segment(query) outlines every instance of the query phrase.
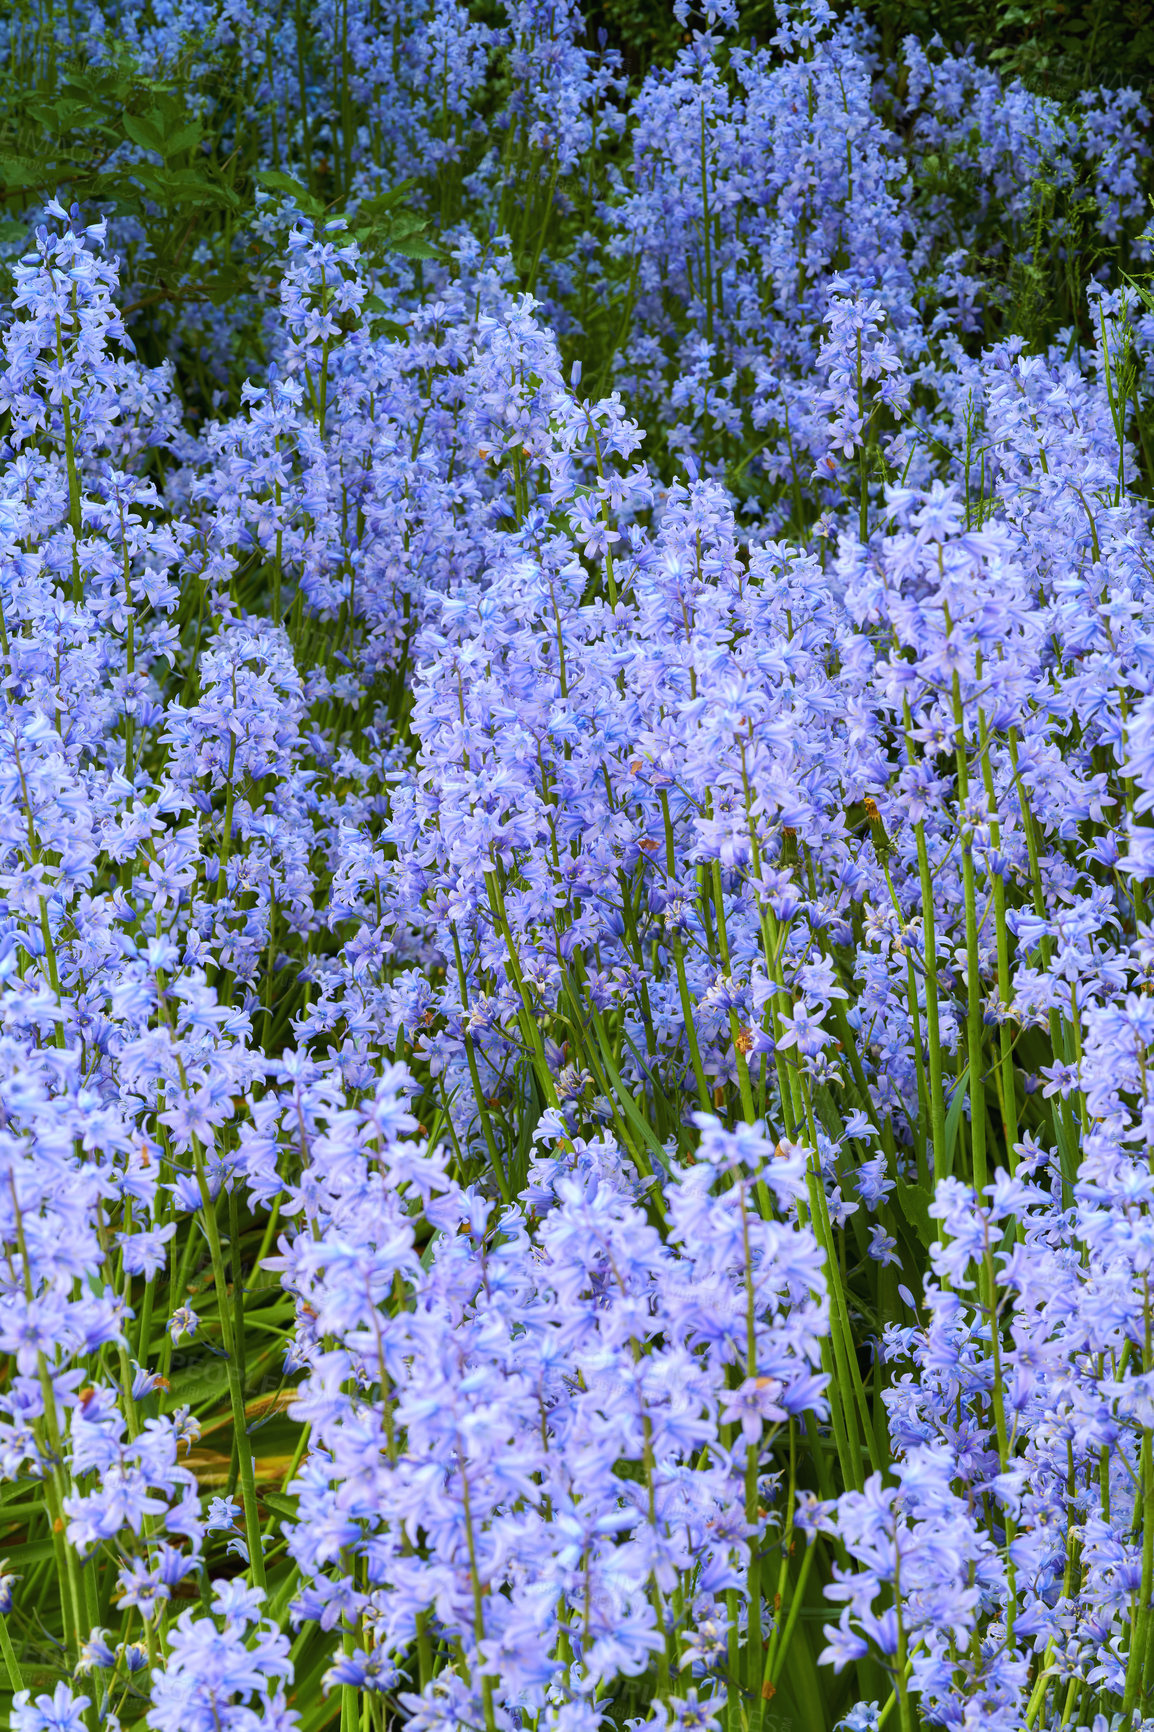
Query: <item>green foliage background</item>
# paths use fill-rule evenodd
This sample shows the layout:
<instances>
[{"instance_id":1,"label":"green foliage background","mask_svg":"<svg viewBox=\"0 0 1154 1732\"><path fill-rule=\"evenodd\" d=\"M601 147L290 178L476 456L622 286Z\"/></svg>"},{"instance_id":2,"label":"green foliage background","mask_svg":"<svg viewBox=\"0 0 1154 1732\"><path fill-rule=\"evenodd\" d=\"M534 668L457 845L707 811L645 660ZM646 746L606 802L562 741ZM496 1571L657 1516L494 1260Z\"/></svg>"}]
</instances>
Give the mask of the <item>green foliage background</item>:
<instances>
[{"instance_id":1,"label":"green foliage background","mask_svg":"<svg viewBox=\"0 0 1154 1732\"><path fill-rule=\"evenodd\" d=\"M926 41L938 33L949 48L972 46L979 58L1046 94L1066 99L1088 84L1133 85L1145 92L1154 82L1154 5L1148 0L1029 0L1024 5L1008 0L859 0L859 7L879 31L884 59L893 59L904 36L911 33ZM586 11L593 28L605 28L611 43L621 49L631 71L643 70L652 60L667 60L680 35L669 0L589 0ZM752 0L742 7L742 28L763 39L773 32L773 6L766 0Z\"/></svg>"}]
</instances>

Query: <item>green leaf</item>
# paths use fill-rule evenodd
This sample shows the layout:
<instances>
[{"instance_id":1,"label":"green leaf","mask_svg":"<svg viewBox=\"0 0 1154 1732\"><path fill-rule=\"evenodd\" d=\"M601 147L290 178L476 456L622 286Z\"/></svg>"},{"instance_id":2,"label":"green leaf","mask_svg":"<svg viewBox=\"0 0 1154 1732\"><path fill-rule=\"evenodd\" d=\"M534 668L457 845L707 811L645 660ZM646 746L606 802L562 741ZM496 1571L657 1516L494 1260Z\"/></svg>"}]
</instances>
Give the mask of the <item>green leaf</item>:
<instances>
[{"instance_id":1,"label":"green leaf","mask_svg":"<svg viewBox=\"0 0 1154 1732\"><path fill-rule=\"evenodd\" d=\"M262 170L255 173L254 179L262 186L271 191L279 191L296 196L303 195L308 196L305 187L293 177L279 170Z\"/></svg>"},{"instance_id":2,"label":"green leaf","mask_svg":"<svg viewBox=\"0 0 1154 1732\"><path fill-rule=\"evenodd\" d=\"M194 121L180 127L166 136L162 147L164 156L167 158L195 148L203 135L203 128L199 122Z\"/></svg>"},{"instance_id":3,"label":"green leaf","mask_svg":"<svg viewBox=\"0 0 1154 1732\"><path fill-rule=\"evenodd\" d=\"M276 1515L294 1520L299 1516L297 1501L289 1496L280 1493L264 1492L261 1495L261 1502Z\"/></svg>"},{"instance_id":4,"label":"green leaf","mask_svg":"<svg viewBox=\"0 0 1154 1732\"><path fill-rule=\"evenodd\" d=\"M314 216L319 216L324 208L321 202L293 177L279 170L264 170L257 172L254 178L259 185L272 192L279 192L293 198L305 213Z\"/></svg>"},{"instance_id":5,"label":"green leaf","mask_svg":"<svg viewBox=\"0 0 1154 1732\"><path fill-rule=\"evenodd\" d=\"M269 1599L267 1603L269 1615L279 1624L283 1619L293 1595L300 1583L300 1573L298 1567L294 1565L286 1569L270 1572L268 1581ZM261 1501L268 1502L267 1493Z\"/></svg>"},{"instance_id":6,"label":"green leaf","mask_svg":"<svg viewBox=\"0 0 1154 1732\"><path fill-rule=\"evenodd\" d=\"M943 1155L942 1177L948 1177L952 1173L954 1152L958 1136L964 1104L969 1091L968 1086L969 1066L967 1065L952 1092L946 1116L945 1131L946 1146Z\"/></svg>"},{"instance_id":7,"label":"green leaf","mask_svg":"<svg viewBox=\"0 0 1154 1732\"><path fill-rule=\"evenodd\" d=\"M34 159L16 156L0 156L0 179L6 187L17 188L26 188L39 186L42 182L45 174L45 162Z\"/></svg>"},{"instance_id":8,"label":"green leaf","mask_svg":"<svg viewBox=\"0 0 1154 1732\"><path fill-rule=\"evenodd\" d=\"M317 1658L307 1671L303 1671L304 1659L298 1664L295 1674L296 1685L292 1700L301 1715L301 1732L320 1732L341 1717L342 1692L338 1689L326 1696L322 1684L323 1675L333 1663L337 1655L337 1644L329 1634ZM310 1655L315 1651L311 1643L305 1652Z\"/></svg>"},{"instance_id":9,"label":"green leaf","mask_svg":"<svg viewBox=\"0 0 1154 1732\"><path fill-rule=\"evenodd\" d=\"M373 195L361 201L357 208L358 217L372 219L392 211L407 195L414 187L416 183L414 179L408 177L387 190Z\"/></svg>"},{"instance_id":10,"label":"green leaf","mask_svg":"<svg viewBox=\"0 0 1154 1732\"><path fill-rule=\"evenodd\" d=\"M64 88L75 91L88 101L98 101L117 111L121 110L132 93L133 80L113 67L98 68L86 66L83 71L67 75L63 81Z\"/></svg>"},{"instance_id":11,"label":"green leaf","mask_svg":"<svg viewBox=\"0 0 1154 1732\"><path fill-rule=\"evenodd\" d=\"M420 236L413 236L389 240L384 244L387 250L404 257L416 259L438 259L443 255L437 246Z\"/></svg>"},{"instance_id":12,"label":"green leaf","mask_svg":"<svg viewBox=\"0 0 1154 1732\"><path fill-rule=\"evenodd\" d=\"M191 1372L187 1370L172 1373L173 1389L161 1402L162 1411L173 1411L180 1406L198 1407L211 1402L223 1402L228 1396L227 1369L224 1360L209 1360L200 1370Z\"/></svg>"},{"instance_id":13,"label":"green leaf","mask_svg":"<svg viewBox=\"0 0 1154 1732\"><path fill-rule=\"evenodd\" d=\"M214 306L222 306L232 297L242 291L243 281L242 273L233 268L205 280L200 285L201 291L209 302Z\"/></svg>"},{"instance_id":14,"label":"green leaf","mask_svg":"<svg viewBox=\"0 0 1154 1732\"><path fill-rule=\"evenodd\" d=\"M7 1560L16 1574L24 1573L33 1565L54 1558L56 1554L56 1547L52 1538L18 1545L6 1545Z\"/></svg>"},{"instance_id":15,"label":"green leaf","mask_svg":"<svg viewBox=\"0 0 1154 1732\"><path fill-rule=\"evenodd\" d=\"M427 226L427 221L414 211L401 211L395 216L387 227L386 232L391 240L395 241L407 235L423 233Z\"/></svg>"},{"instance_id":16,"label":"green leaf","mask_svg":"<svg viewBox=\"0 0 1154 1732\"><path fill-rule=\"evenodd\" d=\"M164 136L161 126L155 124L159 116L137 117L127 113L123 118L124 130L128 138L142 148L161 154L164 152Z\"/></svg>"},{"instance_id":17,"label":"green leaf","mask_svg":"<svg viewBox=\"0 0 1154 1732\"><path fill-rule=\"evenodd\" d=\"M167 177L164 170L151 163L137 163L130 166L126 172L139 186L148 197L161 201L167 201L169 191ZM103 178L124 186L120 176L113 174Z\"/></svg>"},{"instance_id":18,"label":"green leaf","mask_svg":"<svg viewBox=\"0 0 1154 1732\"><path fill-rule=\"evenodd\" d=\"M125 173L143 189L147 196L174 208L219 208L239 210L240 201L236 193L207 167L162 168L150 163L131 164ZM118 177L106 177L111 183Z\"/></svg>"},{"instance_id":19,"label":"green leaf","mask_svg":"<svg viewBox=\"0 0 1154 1732\"><path fill-rule=\"evenodd\" d=\"M594 1006L592 1020L603 1064L625 1118L661 1168L667 1167L667 1158L663 1147L620 1076L600 1014ZM654 1173L658 1167L650 1167Z\"/></svg>"},{"instance_id":20,"label":"green leaf","mask_svg":"<svg viewBox=\"0 0 1154 1732\"><path fill-rule=\"evenodd\" d=\"M24 1522L44 1515L45 1506L43 1496L30 1498L14 1497L13 1501L0 1501L0 1527L16 1522ZM18 1487L10 1487L14 1492L18 1491Z\"/></svg>"},{"instance_id":21,"label":"green leaf","mask_svg":"<svg viewBox=\"0 0 1154 1732\"><path fill-rule=\"evenodd\" d=\"M241 200L232 188L207 164L168 169L165 173L174 198L178 201L188 199L198 203L211 203L223 208L241 209Z\"/></svg>"},{"instance_id":22,"label":"green leaf","mask_svg":"<svg viewBox=\"0 0 1154 1732\"><path fill-rule=\"evenodd\" d=\"M59 129L61 125L60 104L51 102L31 102L26 106L25 113L40 126L52 131Z\"/></svg>"},{"instance_id":23,"label":"green leaf","mask_svg":"<svg viewBox=\"0 0 1154 1732\"><path fill-rule=\"evenodd\" d=\"M899 1177L896 1182L896 1193L898 1201L906 1220L917 1235L920 1245L927 1246L935 1237L935 1231L928 1212L928 1199L922 1188Z\"/></svg>"}]
</instances>

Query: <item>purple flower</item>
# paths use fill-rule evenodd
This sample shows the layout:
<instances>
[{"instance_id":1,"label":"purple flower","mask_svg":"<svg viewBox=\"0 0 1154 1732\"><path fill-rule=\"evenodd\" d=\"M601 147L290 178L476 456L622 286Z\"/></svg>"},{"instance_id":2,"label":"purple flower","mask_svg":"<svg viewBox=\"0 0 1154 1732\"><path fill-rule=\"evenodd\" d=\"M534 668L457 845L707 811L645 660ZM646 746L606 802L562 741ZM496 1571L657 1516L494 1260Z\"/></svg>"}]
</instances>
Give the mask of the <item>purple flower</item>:
<instances>
[{"instance_id":1,"label":"purple flower","mask_svg":"<svg viewBox=\"0 0 1154 1732\"><path fill-rule=\"evenodd\" d=\"M13 1723L18 1732L85 1732L84 1712L91 1704L87 1696L74 1696L68 1685L62 1682L57 1684L52 1695L39 1694L33 1703L29 1690L18 1691L13 1698Z\"/></svg>"}]
</instances>

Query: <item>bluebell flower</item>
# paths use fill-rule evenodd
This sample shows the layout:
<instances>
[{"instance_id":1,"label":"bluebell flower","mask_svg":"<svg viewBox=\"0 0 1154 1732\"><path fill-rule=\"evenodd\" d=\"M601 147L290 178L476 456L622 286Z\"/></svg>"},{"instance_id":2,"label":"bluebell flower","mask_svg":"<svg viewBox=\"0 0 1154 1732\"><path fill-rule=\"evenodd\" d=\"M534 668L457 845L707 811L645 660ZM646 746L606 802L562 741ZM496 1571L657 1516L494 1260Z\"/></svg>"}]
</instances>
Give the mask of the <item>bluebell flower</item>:
<instances>
[{"instance_id":1,"label":"bluebell flower","mask_svg":"<svg viewBox=\"0 0 1154 1732\"><path fill-rule=\"evenodd\" d=\"M85 1726L84 1711L90 1706L90 1697L75 1696L67 1684L59 1682L52 1695L40 1694L33 1700L28 1690L17 1691L13 1700L13 1723L19 1732L82 1732Z\"/></svg>"}]
</instances>

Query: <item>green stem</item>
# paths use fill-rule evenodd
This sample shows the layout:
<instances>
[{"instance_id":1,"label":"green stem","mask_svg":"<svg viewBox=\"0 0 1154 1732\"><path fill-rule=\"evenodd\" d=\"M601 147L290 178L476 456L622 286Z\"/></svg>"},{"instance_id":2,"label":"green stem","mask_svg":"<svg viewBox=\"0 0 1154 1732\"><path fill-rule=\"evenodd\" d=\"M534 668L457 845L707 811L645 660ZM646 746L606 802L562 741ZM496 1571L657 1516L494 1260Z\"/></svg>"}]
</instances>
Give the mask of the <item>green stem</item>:
<instances>
[{"instance_id":1,"label":"green stem","mask_svg":"<svg viewBox=\"0 0 1154 1732\"><path fill-rule=\"evenodd\" d=\"M237 1355L238 1351L215 1204L210 1191L200 1140L193 1138L192 1148L202 1203L201 1214L209 1246L226 1367L230 1404L237 1450L251 1572L255 1586L265 1588L265 1571L252 1451L248 1441L243 1381Z\"/></svg>"},{"instance_id":2,"label":"green stem","mask_svg":"<svg viewBox=\"0 0 1154 1732\"><path fill-rule=\"evenodd\" d=\"M968 1084L971 1110L970 1122L972 1161L972 1181L982 1201L987 1181L985 1093L983 1079L982 1035L983 1031L975 870L971 835L963 829L961 852L966 935ZM953 677L954 714L958 733L955 755L959 806L963 807L968 803L970 791L960 680L956 670ZM963 815L958 822L967 823Z\"/></svg>"}]
</instances>

